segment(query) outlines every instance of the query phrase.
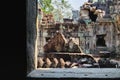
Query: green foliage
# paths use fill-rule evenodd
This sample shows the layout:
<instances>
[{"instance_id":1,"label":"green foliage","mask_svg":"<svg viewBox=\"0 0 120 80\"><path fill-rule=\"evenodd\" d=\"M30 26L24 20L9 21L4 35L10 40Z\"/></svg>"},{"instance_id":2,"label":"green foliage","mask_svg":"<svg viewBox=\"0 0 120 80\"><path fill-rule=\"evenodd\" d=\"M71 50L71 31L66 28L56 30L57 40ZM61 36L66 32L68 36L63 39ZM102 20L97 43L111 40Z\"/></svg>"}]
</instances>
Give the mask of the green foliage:
<instances>
[{"instance_id":1,"label":"green foliage","mask_svg":"<svg viewBox=\"0 0 120 80\"><path fill-rule=\"evenodd\" d=\"M67 14L67 16L71 16L71 12L68 10L72 9L71 5L67 2L69 1L61 0L62 1L54 0L53 0L52 6L53 4L54 6L54 10L52 12L54 15L54 17L56 21L61 21L59 22L63 21L63 16L64 18Z\"/></svg>"},{"instance_id":2,"label":"green foliage","mask_svg":"<svg viewBox=\"0 0 120 80\"><path fill-rule=\"evenodd\" d=\"M61 0L62 3L64 3L64 0Z\"/></svg>"},{"instance_id":3,"label":"green foliage","mask_svg":"<svg viewBox=\"0 0 120 80\"><path fill-rule=\"evenodd\" d=\"M39 0L40 3L41 1L42 6L41 4L41 8L43 12L49 14L47 13L51 13L51 10L52 12L54 8L51 4L52 0Z\"/></svg>"},{"instance_id":4,"label":"green foliage","mask_svg":"<svg viewBox=\"0 0 120 80\"><path fill-rule=\"evenodd\" d=\"M39 1L41 4L41 8L43 12L47 14L52 12L54 9L53 5L51 4L52 2L52 0L39 0ZM65 4L65 1L63 0L60 1L62 2L60 3Z\"/></svg>"},{"instance_id":5,"label":"green foliage","mask_svg":"<svg viewBox=\"0 0 120 80\"><path fill-rule=\"evenodd\" d=\"M65 12L68 17L70 15L69 12L70 11L67 11L67 10L72 8L70 4L68 4L68 1L62 0L61 1L55 0L38 0L38 1L41 6L42 11L46 14L53 13L53 14L56 18L56 20L61 21L64 15L65 16L65 14L64 14ZM68 14L69 15L67 15L67 14ZM66 13L66 12L67 12L67 13Z\"/></svg>"}]
</instances>

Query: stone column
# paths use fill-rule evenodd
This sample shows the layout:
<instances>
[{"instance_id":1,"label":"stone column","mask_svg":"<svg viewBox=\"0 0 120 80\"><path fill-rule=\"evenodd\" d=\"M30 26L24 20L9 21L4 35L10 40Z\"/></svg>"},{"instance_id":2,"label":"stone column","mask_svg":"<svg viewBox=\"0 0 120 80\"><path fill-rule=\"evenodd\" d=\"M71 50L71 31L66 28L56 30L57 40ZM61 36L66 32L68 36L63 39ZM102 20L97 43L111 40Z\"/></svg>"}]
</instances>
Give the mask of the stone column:
<instances>
[{"instance_id":1,"label":"stone column","mask_svg":"<svg viewBox=\"0 0 120 80\"><path fill-rule=\"evenodd\" d=\"M36 21L37 19L37 0L27 0L27 5L26 6L27 10L26 14L27 12L27 21L26 19L27 23L27 41L26 39L27 45L27 49L26 47L27 53L27 73L28 73L37 68L37 63L36 65L37 61L36 50L36 45L37 31Z\"/></svg>"}]
</instances>

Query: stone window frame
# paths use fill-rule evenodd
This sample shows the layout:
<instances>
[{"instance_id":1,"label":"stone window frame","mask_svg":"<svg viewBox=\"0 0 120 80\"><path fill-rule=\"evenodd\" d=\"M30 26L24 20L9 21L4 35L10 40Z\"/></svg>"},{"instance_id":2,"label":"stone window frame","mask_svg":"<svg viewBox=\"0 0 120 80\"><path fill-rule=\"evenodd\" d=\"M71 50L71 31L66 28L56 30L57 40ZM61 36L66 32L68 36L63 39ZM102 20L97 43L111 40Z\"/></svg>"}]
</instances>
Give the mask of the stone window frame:
<instances>
[{"instance_id":1,"label":"stone window frame","mask_svg":"<svg viewBox=\"0 0 120 80\"><path fill-rule=\"evenodd\" d=\"M26 23L27 27L27 41L26 39L27 43L27 77L30 78L120 78L120 69L118 68L101 68L103 69L97 68L90 68L92 69L86 68L82 68L70 69L72 68L66 69L48 69L40 70L42 69L37 69L37 55L36 44L37 30L37 26L36 28L37 22L36 24L37 18L37 0L27 0L27 25Z\"/></svg>"}]
</instances>

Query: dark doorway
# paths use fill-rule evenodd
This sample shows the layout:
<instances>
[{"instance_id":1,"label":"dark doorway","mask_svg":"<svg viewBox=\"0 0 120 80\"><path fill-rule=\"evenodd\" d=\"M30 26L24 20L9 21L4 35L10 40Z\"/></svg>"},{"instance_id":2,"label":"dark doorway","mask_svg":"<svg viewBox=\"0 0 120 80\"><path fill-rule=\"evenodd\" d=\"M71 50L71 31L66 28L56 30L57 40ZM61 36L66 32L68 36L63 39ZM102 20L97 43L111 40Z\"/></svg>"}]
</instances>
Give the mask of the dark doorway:
<instances>
[{"instance_id":1,"label":"dark doorway","mask_svg":"<svg viewBox=\"0 0 120 80\"><path fill-rule=\"evenodd\" d=\"M105 35L97 35L96 38L97 36L96 46L99 46L106 47L105 40L104 39Z\"/></svg>"},{"instance_id":2,"label":"dark doorway","mask_svg":"<svg viewBox=\"0 0 120 80\"><path fill-rule=\"evenodd\" d=\"M50 37L46 37L46 39L45 37L46 41L47 43L49 39L50 41Z\"/></svg>"}]
</instances>

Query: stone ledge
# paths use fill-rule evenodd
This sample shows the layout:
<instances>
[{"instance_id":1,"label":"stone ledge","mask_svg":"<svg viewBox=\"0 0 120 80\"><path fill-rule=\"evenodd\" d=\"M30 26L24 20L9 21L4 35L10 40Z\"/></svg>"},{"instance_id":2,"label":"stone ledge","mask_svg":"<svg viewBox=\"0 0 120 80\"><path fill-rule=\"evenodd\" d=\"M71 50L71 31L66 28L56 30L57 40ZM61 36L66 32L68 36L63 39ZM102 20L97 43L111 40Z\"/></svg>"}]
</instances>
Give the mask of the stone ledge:
<instances>
[{"instance_id":1,"label":"stone ledge","mask_svg":"<svg viewBox=\"0 0 120 80\"><path fill-rule=\"evenodd\" d=\"M120 78L120 70L119 68L115 69L117 68L69 68L65 69L59 68L40 68L36 70L34 70L30 73L29 73L27 77L36 78Z\"/></svg>"}]
</instances>

